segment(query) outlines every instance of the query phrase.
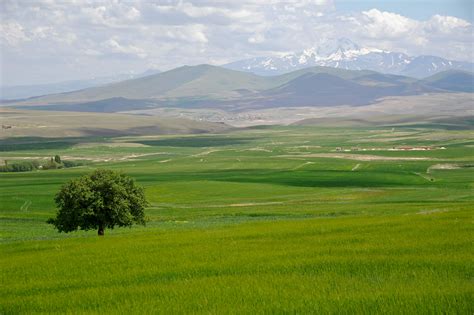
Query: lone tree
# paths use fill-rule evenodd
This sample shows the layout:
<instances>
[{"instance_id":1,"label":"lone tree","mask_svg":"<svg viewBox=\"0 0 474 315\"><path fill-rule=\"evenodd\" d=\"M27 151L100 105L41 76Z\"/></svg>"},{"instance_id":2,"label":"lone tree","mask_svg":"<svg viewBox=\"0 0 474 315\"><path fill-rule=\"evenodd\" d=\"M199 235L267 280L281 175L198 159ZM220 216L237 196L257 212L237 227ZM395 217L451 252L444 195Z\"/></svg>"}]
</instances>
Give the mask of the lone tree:
<instances>
[{"instance_id":1,"label":"lone tree","mask_svg":"<svg viewBox=\"0 0 474 315\"><path fill-rule=\"evenodd\" d=\"M64 185L62 187L55 197L55 202L57 206L58 210L55 218L51 218L47 222L54 225L60 232L71 232L79 229L84 230L98 229L98 236L103 236L106 228L130 226L134 223L145 225L145 217L144 210L147 204L145 197L143 188L137 185L133 179L122 173L110 170L98 169L92 173L70 181Z\"/></svg>"}]
</instances>

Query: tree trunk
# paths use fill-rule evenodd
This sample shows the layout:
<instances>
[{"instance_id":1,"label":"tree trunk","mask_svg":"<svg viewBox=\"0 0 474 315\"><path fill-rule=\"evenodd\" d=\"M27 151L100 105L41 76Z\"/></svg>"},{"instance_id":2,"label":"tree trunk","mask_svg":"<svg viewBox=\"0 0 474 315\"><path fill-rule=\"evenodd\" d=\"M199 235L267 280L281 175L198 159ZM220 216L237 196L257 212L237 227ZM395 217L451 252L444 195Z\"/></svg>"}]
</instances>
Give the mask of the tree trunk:
<instances>
[{"instance_id":1,"label":"tree trunk","mask_svg":"<svg viewBox=\"0 0 474 315\"><path fill-rule=\"evenodd\" d=\"M104 236L104 226L102 225L100 225L98 231L98 236Z\"/></svg>"}]
</instances>

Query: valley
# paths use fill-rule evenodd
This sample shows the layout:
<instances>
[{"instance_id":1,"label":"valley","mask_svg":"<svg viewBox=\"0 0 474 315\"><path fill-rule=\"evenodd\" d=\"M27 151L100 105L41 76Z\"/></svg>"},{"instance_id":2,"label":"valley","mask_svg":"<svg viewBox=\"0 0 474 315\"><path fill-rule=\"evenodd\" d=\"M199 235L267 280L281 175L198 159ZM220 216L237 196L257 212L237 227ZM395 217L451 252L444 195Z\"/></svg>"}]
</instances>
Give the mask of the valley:
<instances>
[{"instance_id":1,"label":"valley","mask_svg":"<svg viewBox=\"0 0 474 315\"><path fill-rule=\"evenodd\" d=\"M29 99L4 102L0 108L4 114L0 119L5 126L20 124L18 116L7 115L7 111L23 113L25 117L31 114L37 122L31 126L41 126L40 134L46 135L49 125L40 123L46 116L50 122L61 113L66 118L57 120L53 125L61 126L61 120L71 127L68 123L69 117L77 116L83 125L81 132L68 132L69 135L91 132L106 134L120 129L121 119L131 126L130 132L137 134L155 132L185 132L171 127L175 121L185 119L178 126L189 126L188 131L204 132L215 129L203 125L222 124L235 127L258 125L290 124L309 119L325 118L319 123L330 125L334 122L346 121L350 125L357 124L390 123L428 121L474 115L472 94L474 82L472 73L451 70L420 80L408 77L383 74L365 70L347 70L324 67L312 67L276 76L266 77L209 65L190 66L186 66L152 75L72 92L35 97ZM102 126L87 126L95 120L85 118L95 116L103 120ZM19 128L15 127L4 135L19 134ZM117 121L109 132L106 121ZM27 129L22 125L23 135L27 135ZM163 128L154 124L170 126ZM57 135L63 134L56 130Z\"/></svg>"},{"instance_id":2,"label":"valley","mask_svg":"<svg viewBox=\"0 0 474 315\"><path fill-rule=\"evenodd\" d=\"M472 129L447 130L443 127L377 126L365 127L293 125L244 128L197 135L110 135L99 137L83 136L63 139L37 138L33 141L20 137L0 140L2 159L13 163L18 160L47 159L53 155L85 163L79 167L18 173L0 173L1 251L5 253L0 260L5 288L0 296L1 313L22 313L31 310L63 313L73 308L78 312L152 312L157 309L180 313L201 312L211 309L217 313L229 311L243 312L272 310L276 312L310 311L333 312L343 306L349 312L381 311L394 312L402 307L409 312L428 313L435 311L468 313L472 311L470 273L467 261L472 260L470 219L473 201L474 151ZM96 168L120 169L144 185L149 203L146 227L107 230L104 239L98 239L95 231L60 234L45 222L54 212L53 196L63 183ZM445 147L441 150L391 150L394 146ZM340 148L358 148L350 152L335 152ZM245 298L245 304L235 297Z\"/></svg>"},{"instance_id":3,"label":"valley","mask_svg":"<svg viewBox=\"0 0 474 315\"><path fill-rule=\"evenodd\" d=\"M0 2L0 314L463 314L474 314L474 225L474 36L473 5L468 1L187 1L106 0L102 1L8 0Z\"/></svg>"},{"instance_id":4,"label":"valley","mask_svg":"<svg viewBox=\"0 0 474 315\"><path fill-rule=\"evenodd\" d=\"M0 259L5 289L0 296L0 313L69 313L152 313L157 309L165 313L337 313L342 308L349 313L397 313L399 309L415 314L472 313L472 227L470 220L474 198L474 114L471 73L459 71L443 72L422 80L373 72L314 67L271 77L265 77L208 65L182 67L148 76L65 93L4 102L0 108L0 248L5 254ZM54 197L64 183L99 168L124 172L144 187L147 201L146 225L106 230L106 236L98 238L95 231L79 231L67 234L59 233L45 222L55 214Z\"/></svg>"}]
</instances>

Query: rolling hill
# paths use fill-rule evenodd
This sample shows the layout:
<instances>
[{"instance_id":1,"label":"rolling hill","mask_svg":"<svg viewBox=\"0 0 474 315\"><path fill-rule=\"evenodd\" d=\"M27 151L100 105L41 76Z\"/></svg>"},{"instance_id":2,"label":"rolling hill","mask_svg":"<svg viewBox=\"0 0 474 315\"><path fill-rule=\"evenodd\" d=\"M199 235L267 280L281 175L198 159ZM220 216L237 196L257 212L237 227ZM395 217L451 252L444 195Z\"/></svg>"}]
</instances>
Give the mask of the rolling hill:
<instances>
[{"instance_id":1,"label":"rolling hill","mask_svg":"<svg viewBox=\"0 0 474 315\"><path fill-rule=\"evenodd\" d=\"M451 70L436 74L423 80L423 84L441 89L459 92L463 92L474 93L474 77L473 73L462 71Z\"/></svg>"},{"instance_id":2,"label":"rolling hill","mask_svg":"<svg viewBox=\"0 0 474 315\"><path fill-rule=\"evenodd\" d=\"M161 73L136 79L128 80L103 86L66 93L43 96L6 104L12 106L37 106L37 109L101 112L115 112L165 107L180 108L214 108L234 111L289 106L332 106L341 105L358 106L375 102L381 98L391 96L419 95L427 93L472 92L472 74L466 72L456 71L443 72L424 80L419 80L404 76L385 74L364 70L348 70L325 67L312 67L277 76L259 76L249 73L208 65L186 66Z\"/></svg>"},{"instance_id":3,"label":"rolling hill","mask_svg":"<svg viewBox=\"0 0 474 315\"><path fill-rule=\"evenodd\" d=\"M172 98L183 97L201 97L205 98L220 97L235 97L240 95L239 91L262 89L266 88L268 83L268 79L244 72L236 71L208 65L199 65L197 66L185 66L161 73L136 79L128 80L103 86L85 89L67 93L56 94L32 98L22 102L22 104L38 104L36 105L76 103L89 102L113 98L140 99Z\"/></svg>"},{"instance_id":4,"label":"rolling hill","mask_svg":"<svg viewBox=\"0 0 474 315\"><path fill-rule=\"evenodd\" d=\"M252 102L253 108L294 107L331 106L345 105L354 106L367 105L373 103L381 98L389 96L404 96L440 92L437 88L424 85L416 81L412 82L409 78L396 76L389 76L378 74L372 74L359 76L354 76L352 80L343 78L339 76L326 73L321 73L307 72L275 88L264 91L258 94L254 102Z\"/></svg>"},{"instance_id":5,"label":"rolling hill","mask_svg":"<svg viewBox=\"0 0 474 315\"><path fill-rule=\"evenodd\" d=\"M357 117L346 116L326 118L311 118L298 121L292 124L298 126L317 126L332 127L336 126L343 127L367 127L371 126L398 127L434 128L448 130L474 130L474 116L464 116L442 117L419 115L387 115L385 116L379 116Z\"/></svg>"},{"instance_id":6,"label":"rolling hill","mask_svg":"<svg viewBox=\"0 0 474 315\"><path fill-rule=\"evenodd\" d=\"M306 73L276 88L262 92L262 95L266 96L265 104L268 106L274 105L299 106L314 106L323 105L327 106L343 104L354 105L366 104L381 96L382 89L374 86L367 86L326 73Z\"/></svg>"},{"instance_id":7,"label":"rolling hill","mask_svg":"<svg viewBox=\"0 0 474 315\"><path fill-rule=\"evenodd\" d=\"M214 132L221 132L231 128L225 124L191 120L190 119L137 115L131 115L111 113L90 113L26 110L0 108L0 122L3 126L8 125L9 129L3 129L0 135L0 139L4 138L19 139L23 137L35 137L58 138L69 137L102 136L141 135L186 134L196 134Z\"/></svg>"}]
</instances>

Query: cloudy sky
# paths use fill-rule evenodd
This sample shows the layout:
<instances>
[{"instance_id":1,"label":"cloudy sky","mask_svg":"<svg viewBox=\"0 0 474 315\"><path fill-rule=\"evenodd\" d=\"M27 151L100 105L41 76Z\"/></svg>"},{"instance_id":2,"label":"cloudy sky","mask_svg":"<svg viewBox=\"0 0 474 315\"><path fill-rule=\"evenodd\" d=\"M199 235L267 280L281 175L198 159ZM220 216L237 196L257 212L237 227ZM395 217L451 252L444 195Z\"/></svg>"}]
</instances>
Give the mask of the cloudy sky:
<instances>
[{"instance_id":1,"label":"cloudy sky","mask_svg":"<svg viewBox=\"0 0 474 315\"><path fill-rule=\"evenodd\" d=\"M297 0L277 1L273 0L165 1L138 0L134 1L103 0L0 0L0 29L1 85L37 84L133 72L138 73L151 68L165 70L186 64L208 63L217 65L250 57L276 55L310 48L327 39L345 37L361 45L406 53L410 55L429 54L456 60L473 61L473 3L469 0L338 1L334 0Z\"/></svg>"}]
</instances>

